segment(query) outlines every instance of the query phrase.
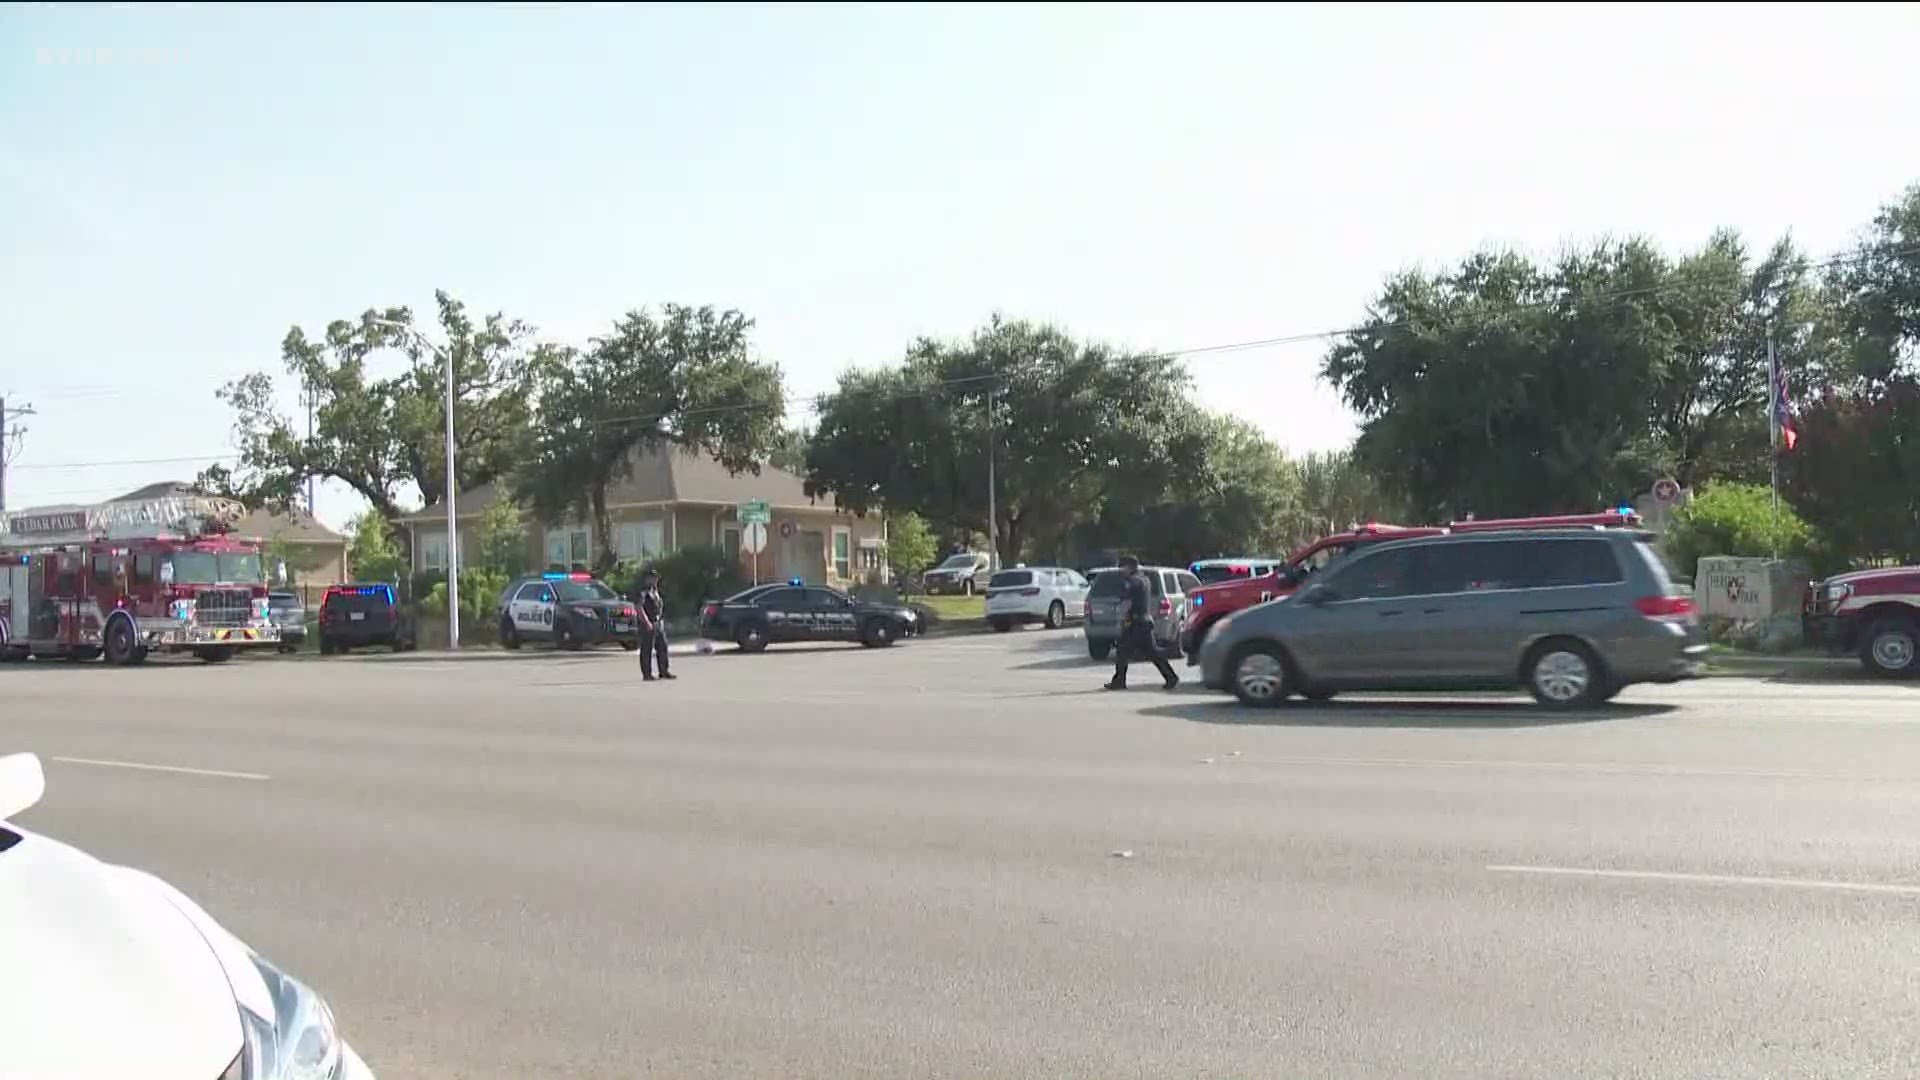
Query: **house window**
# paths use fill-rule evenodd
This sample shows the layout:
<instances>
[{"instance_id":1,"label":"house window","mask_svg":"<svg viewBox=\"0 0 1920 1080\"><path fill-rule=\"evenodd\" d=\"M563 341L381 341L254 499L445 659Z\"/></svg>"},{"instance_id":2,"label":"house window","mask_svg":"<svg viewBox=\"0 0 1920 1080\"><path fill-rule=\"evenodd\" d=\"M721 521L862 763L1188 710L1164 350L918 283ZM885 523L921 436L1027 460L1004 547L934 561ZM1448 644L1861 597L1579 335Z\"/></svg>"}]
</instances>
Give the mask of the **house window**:
<instances>
[{"instance_id":1,"label":"house window","mask_svg":"<svg viewBox=\"0 0 1920 1080\"><path fill-rule=\"evenodd\" d=\"M421 534L421 565L423 569L430 570L445 571L447 564L447 549L444 531Z\"/></svg>"},{"instance_id":2,"label":"house window","mask_svg":"<svg viewBox=\"0 0 1920 1080\"><path fill-rule=\"evenodd\" d=\"M588 565L591 561L592 548L590 531L585 527L569 525L547 530L545 536L545 551L548 565L565 569L577 565Z\"/></svg>"},{"instance_id":3,"label":"house window","mask_svg":"<svg viewBox=\"0 0 1920 1080\"><path fill-rule=\"evenodd\" d=\"M621 523L616 530L618 558L623 561L642 561L656 557L665 553L664 534L664 522L657 520Z\"/></svg>"},{"instance_id":4,"label":"house window","mask_svg":"<svg viewBox=\"0 0 1920 1080\"><path fill-rule=\"evenodd\" d=\"M834 574L841 579L849 579L852 575L852 538L850 528L835 525L832 530L832 553Z\"/></svg>"}]
</instances>

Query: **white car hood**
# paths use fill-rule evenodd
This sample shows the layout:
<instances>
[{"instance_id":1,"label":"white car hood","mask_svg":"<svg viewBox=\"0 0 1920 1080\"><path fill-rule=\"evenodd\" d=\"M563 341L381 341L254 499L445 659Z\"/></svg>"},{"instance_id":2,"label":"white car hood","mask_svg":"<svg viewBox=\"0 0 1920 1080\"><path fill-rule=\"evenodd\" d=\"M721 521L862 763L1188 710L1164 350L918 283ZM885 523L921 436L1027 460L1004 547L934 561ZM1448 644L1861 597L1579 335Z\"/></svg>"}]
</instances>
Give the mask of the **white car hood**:
<instances>
[{"instance_id":1,"label":"white car hood","mask_svg":"<svg viewBox=\"0 0 1920 1080\"><path fill-rule=\"evenodd\" d=\"M22 838L0 854L0 1080L217 1080L239 1052L244 1038L235 994L211 942L154 878L100 862L71 847L0 822L1 828Z\"/></svg>"}]
</instances>

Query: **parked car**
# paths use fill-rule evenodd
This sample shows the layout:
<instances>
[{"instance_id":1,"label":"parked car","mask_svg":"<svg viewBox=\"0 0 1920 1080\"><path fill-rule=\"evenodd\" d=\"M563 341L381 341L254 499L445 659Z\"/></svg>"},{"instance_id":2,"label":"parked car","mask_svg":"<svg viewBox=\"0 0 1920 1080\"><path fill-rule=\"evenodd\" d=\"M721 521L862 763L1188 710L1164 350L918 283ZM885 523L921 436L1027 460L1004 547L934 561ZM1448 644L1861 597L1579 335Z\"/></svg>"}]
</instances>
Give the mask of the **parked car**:
<instances>
[{"instance_id":1,"label":"parked car","mask_svg":"<svg viewBox=\"0 0 1920 1080\"><path fill-rule=\"evenodd\" d=\"M298 593L290 591L270 591L268 595L269 615L280 631L278 652L285 654L293 653L303 645L306 637L306 613L303 600Z\"/></svg>"},{"instance_id":2,"label":"parked car","mask_svg":"<svg viewBox=\"0 0 1920 1080\"><path fill-rule=\"evenodd\" d=\"M1803 613L1803 626L1808 640L1838 653L1855 652L1868 672L1887 678L1920 678L1920 566L1862 570L1838 575L1810 585Z\"/></svg>"},{"instance_id":3,"label":"parked car","mask_svg":"<svg viewBox=\"0 0 1920 1080\"><path fill-rule=\"evenodd\" d=\"M324 655L350 651L357 647L385 646L395 652L408 651L417 647L417 628L413 614L398 601L395 587L389 583L354 583L329 587L323 595L317 630L320 652Z\"/></svg>"},{"instance_id":4,"label":"parked car","mask_svg":"<svg viewBox=\"0 0 1920 1080\"><path fill-rule=\"evenodd\" d=\"M987 554L966 552L951 555L943 562L923 574L922 583L924 591L929 594L953 594L970 595L984 591L991 576L991 559Z\"/></svg>"},{"instance_id":5,"label":"parked car","mask_svg":"<svg viewBox=\"0 0 1920 1080\"><path fill-rule=\"evenodd\" d=\"M1076 571L1058 567L1021 567L993 574L986 590L986 620L995 631L1007 632L1017 625L1037 622L1056 630L1070 619L1085 618L1089 582Z\"/></svg>"},{"instance_id":6,"label":"parked car","mask_svg":"<svg viewBox=\"0 0 1920 1080\"><path fill-rule=\"evenodd\" d=\"M1155 643L1174 658L1180 655L1179 634L1188 613L1192 593L1200 587L1199 579L1184 569L1161 566L1140 566L1139 571L1148 579ZM1119 636L1124 610L1124 572L1116 567L1098 570L1089 590L1084 626L1089 655L1096 660L1107 658Z\"/></svg>"},{"instance_id":7,"label":"parked car","mask_svg":"<svg viewBox=\"0 0 1920 1080\"><path fill-rule=\"evenodd\" d=\"M514 651L526 643L544 641L563 649L578 649L615 642L628 652L640 648L639 613L633 604L587 572L555 572L513 578L499 599L499 637L503 647Z\"/></svg>"},{"instance_id":8,"label":"parked car","mask_svg":"<svg viewBox=\"0 0 1920 1080\"><path fill-rule=\"evenodd\" d=\"M757 586L721 601L705 604L701 612L700 635L706 639L735 642L743 652L760 652L770 644L807 641L856 641L869 647L886 647L919 631L918 616L909 608L896 604L861 600L835 589L805 585L799 578L780 586Z\"/></svg>"},{"instance_id":9,"label":"parked car","mask_svg":"<svg viewBox=\"0 0 1920 1080\"><path fill-rule=\"evenodd\" d=\"M86 853L8 822L40 799L46 783L38 759L29 753L0 757L0 958L0 1078L200 1077L239 1080L372 1080L372 1073L337 1031L332 1011L316 992L259 955L171 885L145 872L99 861Z\"/></svg>"},{"instance_id":10,"label":"parked car","mask_svg":"<svg viewBox=\"0 0 1920 1080\"><path fill-rule=\"evenodd\" d=\"M1526 687L1540 704L1558 709L1598 705L1635 682L1667 682L1699 674L1708 647L1689 590L1671 581L1649 534L1633 529L1455 533L1387 542L1352 555L1286 599L1242 611L1218 622L1203 644L1200 662L1205 686L1233 692L1244 705L1275 706L1294 693L1321 701L1342 690L1435 690Z\"/></svg>"}]
</instances>

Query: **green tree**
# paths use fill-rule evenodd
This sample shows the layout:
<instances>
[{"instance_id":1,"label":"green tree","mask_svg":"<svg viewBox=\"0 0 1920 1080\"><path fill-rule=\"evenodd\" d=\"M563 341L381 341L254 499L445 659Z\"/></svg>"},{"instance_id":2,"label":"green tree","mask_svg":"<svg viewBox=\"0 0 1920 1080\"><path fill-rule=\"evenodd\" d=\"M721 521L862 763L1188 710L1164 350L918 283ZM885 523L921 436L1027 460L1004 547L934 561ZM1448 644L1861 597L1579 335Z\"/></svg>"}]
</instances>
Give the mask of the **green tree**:
<instances>
[{"instance_id":1,"label":"green tree","mask_svg":"<svg viewBox=\"0 0 1920 1080\"><path fill-rule=\"evenodd\" d=\"M378 510L369 508L353 520L347 554L349 572L355 580L370 581L401 582L407 572L407 560L388 521Z\"/></svg>"},{"instance_id":2,"label":"green tree","mask_svg":"<svg viewBox=\"0 0 1920 1080\"><path fill-rule=\"evenodd\" d=\"M1000 559L1016 563L1030 544L1043 551L1061 546L1075 523L1096 517L1110 495L1143 502L1141 492L1162 490L1176 474L1200 460L1204 435L1189 419L1185 370L1171 357L1123 352L1101 344L1078 342L1056 327L996 319L963 342L915 341L897 369L846 372L833 393L822 396L807 455L809 492L833 494L842 506L860 513L882 507L919 512L939 533L986 533L988 430L993 432Z\"/></svg>"},{"instance_id":3,"label":"green tree","mask_svg":"<svg viewBox=\"0 0 1920 1080\"><path fill-rule=\"evenodd\" d=\"M585 351L561 350L542 358L534 371L540 419L530 461L518 472L518 491L545 520L572 514L593 522L602 566L611 565L616 549L606 495L612 484L631 475L637 452L678 446L713 455L731 472L756 472L779 437L785 399L778 365L753 359L750 337L753 321L738 311L667 304L657 316L641 309L630 312Z\"/></svg>"},{"instance_id":4,"label":"green tree","mask_svg":"<svg viewBox=\"0 0 1920 1080\"><path fill-rule=\"evenodd\" d=\"M1797 451L1782 456L1783 485L1795 505L1830 543L1836 556L1848 561L1890 560L1920 564L1920 377L1896 375L1890 381L1854 387L1822 396L1796 418L1801 435Z\"/></svg>"},{"instance_id":5,"label":"green tree","mask_svg":"<svg viewBox=\"0 0 1920 1080\"><path fill-rule=\"evenodd\" d=\"M1858 381L1869 386L1885 384L1903 375L1913 375L1920 366L1920 183L1915 183L1879 211L1863 235L1859 256L1837 262L1829 274L1845 335L1846 364L1830 382Z\"/></svg>"},{"instance_id":6,"label":"green tree","mask_svg":"<svg viewBox=\"0 0 1920 1080\"><path fill-rule=\"evenodd\" d=\"M433 506L445 495L445 364L412 335L383 323L413 324L410 308L365 311L357 320L335 320L317 341L295 326L281 344L282 365L296 395L313 405L313 430L280 409L280 387L272 375L259 371L223 386L217 395L233 408L240 464L224 483L254 505L290 506L307 477L332 478L344 482L390 520L401 512L400 499L415 489ZM528 434L532 327L495 313L476 324L461 303L437 292L439 335L454 360L459 483L463 490L498 479L524 455ZM374 375L376 359L386 350L398 350L408 363L397 375Z\"/></svg>"},{"instance_id":7,"label":"green tree","mask_svg":"<svg viewBox=\"0 0 1920 1080\"><path fill-rule=\"evenodd\" d=\"M501 571L510 577L525 573L528 568L528 532L526 512L521 503L511 498L499 497L489 504L480 516L474 530L475 545L480 567Z\"/></svg>"},{"instance_id":8,"label":"green tree","mask_svg":"<svg viewBox=\"0 0 1920 1080\"><path fill-rule=\"evenodd\" d=\"M1200 461L1143 504L1127 498L1109 499L1095 528L1078 532L1076 546L1083 550L1105 549L1135 551L1156 559L1182 564L1198 558L1226 555L1286 554L1307 527L1297 472L1283 452L1252 425L1233 416L1197 416L1202 438Z\"/></svg>"},{"instance_id":9,"label":"green tree","mask_svg":"<svg viewBox=\"0 0 1920 1080\"><path fill-rule=\"evenodd\" d=\"M884 556L896 580L917 581L919 575L934 563L938 552L938 541L925 520L917 513L908 511L888 516L886 523L887 542Z\"/></svg>"},{"instance_id":10,"label":"green tree","mask_svg":"<svg viewBox=\"0 0 1920 1080\"><path fill-rule=\"evenodd\" d=\"M805 429L788 427L780 430L774 440L768 455L768 463L787 472L804 476L806 472L806 458L810 435Z\"/></svg>"},{"instance_id":11,"label":"green tree","mask_svg":"<svg viewBox=\"0 0 1920 1080\"><path fill-rule=\"evenodd\" d=\"M1302 528L1293 537L1295 546L1368 522L1409 523L1412 517L1402 502L1387 495L1381 488L1373 472L1357 461L1351 450L1306 453L1291 462L1298 481Z\"/></svg>"},{"instance_id":12,"label":"green tree","mask_svg":"<svg viewBox=\"0 0 1920 1080\"><path fill-rule=\"evenodd\" d=\"M1663 539L1666 553L1687 577L1695 575L1699 558L1711 556L1766 557L1777 553L1782 558L1808 559L1817 563L1824 560L1811 527L1784 500L1776 508L1770 487L1755 484L1723 483L1705 487L1685 506L1677 510Z\"/></svg>"},{"instance_id":13,"label":"green tree","mask_svg":"<svg viewBox=\"0 0 1920 1080\"><path fill-rule=\"evenodd\" d=\"M1766 340L1792 373L1830 363L1827 302L1804 257L1785 240L1753 264L1737 234L1720 231L1701 250L1671 262L1645 241L1607 242L1564 254L1549 267L1515 254L1482 254L1438 274L1408 272L1390 279L1362 328L1332 346L1322 369L1364 421L1356 457L1419 517L1505 516L1593 510L1643 492L1657 473L1671 473L1685 483L1716 475L1765 476Z\"/></svg>"}]
</instances>

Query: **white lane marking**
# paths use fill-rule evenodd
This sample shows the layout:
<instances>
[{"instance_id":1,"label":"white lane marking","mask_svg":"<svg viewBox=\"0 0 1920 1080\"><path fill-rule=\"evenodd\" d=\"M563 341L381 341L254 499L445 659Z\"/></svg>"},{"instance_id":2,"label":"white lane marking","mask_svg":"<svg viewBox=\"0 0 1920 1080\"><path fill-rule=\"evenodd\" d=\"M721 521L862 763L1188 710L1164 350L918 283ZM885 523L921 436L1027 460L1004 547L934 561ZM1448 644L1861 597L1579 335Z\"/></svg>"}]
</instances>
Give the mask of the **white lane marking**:
<instances>
[{"instance_id":1,"label":"white lane marking","mask_svg":"<svg viewBox=\"0 0 1920 1080\"><path fill-rule=\"evenodd\" d=\"M1910 885L1832 880L1656 871L1639 871L1568 867L1511 865L1492 865L1485 868L1493 873L1658 881L1685 883L1773 887L1920 896L1920 885Z\"/></svg>"},{"instance_id":2,"label":"white lane marking","mask_svg":"<svg viewBox=\"0 0 1920 1080\"><path fill-rule=\"evenodd\" d=\"M252 781L267 781L272 778L265 774L235 771L206 769L145 763L82 758L53 756L48 759L58 763L162 772Z\"/></svg>"},{"instance_id":3,"label":"white lane marking","mask_svg":"<svg viewBox=\"0 0 1920 1080\"><path fill-rule=\"evenodd\" d=\"M1249 758L1248 762L1287 765L1312 765L1417 768L1502 768L1613 774L1823 780L1852 782L1861 781L1910 782L1910 777L1878 777L1791 770L1730 769L1722 768L1610 762L1566 762L1487 759L1412 759L1321 757L1284 757L1280 758Z\"/></svg>"}]
</instances>

